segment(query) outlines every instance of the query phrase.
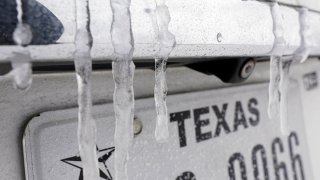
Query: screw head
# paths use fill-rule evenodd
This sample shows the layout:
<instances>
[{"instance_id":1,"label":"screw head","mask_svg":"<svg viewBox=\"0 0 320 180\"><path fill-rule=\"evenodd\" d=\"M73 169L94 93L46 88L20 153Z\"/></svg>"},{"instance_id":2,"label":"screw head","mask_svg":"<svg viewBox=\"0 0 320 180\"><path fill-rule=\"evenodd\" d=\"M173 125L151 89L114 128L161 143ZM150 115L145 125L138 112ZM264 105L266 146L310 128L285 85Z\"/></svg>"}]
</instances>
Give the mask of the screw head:
<instances>
[{"instance_id":1,"label":"screw head","mask_svg":"<svg viewBox=\"0 0 320 180\"><path fill-rule=\"evenodd\" d=\"M241 70L240 77L244 79L248 78L252 73L255 67L255 65L256 63L254 59L249 59L249 60L245 62Z\"/></svg>"},{"instance_id":2,"label":"screw head","mask_svg":"<svg viewBox=\"0 0 320 180\"><path fill-rule=\"evenodd\" d=\"M142 131L143 127L143 125L141 121L141 120L138 119L138 117L134 116L133 127L133 131L135 136L139 135Z\"/></svg>"}]
</instances>

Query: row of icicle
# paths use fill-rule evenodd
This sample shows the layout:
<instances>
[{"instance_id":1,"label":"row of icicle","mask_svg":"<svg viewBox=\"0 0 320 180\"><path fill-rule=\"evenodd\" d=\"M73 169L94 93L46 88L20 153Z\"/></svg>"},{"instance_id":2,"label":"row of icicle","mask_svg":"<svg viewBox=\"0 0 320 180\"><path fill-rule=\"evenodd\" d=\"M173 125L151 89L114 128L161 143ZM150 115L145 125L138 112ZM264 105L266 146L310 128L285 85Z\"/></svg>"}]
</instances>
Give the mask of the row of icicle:
<instances>
[{"instance_id":1,"label":"row of icicle","mask_svg":"<svg viewBox=\"0 0 320 180\"><path fill-rule=\"evenodd\" d=\"M115 85L114 96L114 107L116 123L115 136L115 180L124 180L128 179L127 169L128 153L133 137L134 95L133 88L133 79L135 67L132 60L134 48L134 42L131 25L130 4L131 0L111 0L111 7L113 14L111 33L112 43L114 50L112 67ZM91 82L92 67L91 50L93 41L90 29L90 21L89 0L76 0L76 16L77 32L75 40L76 50L74 54L75 65L78 87L78 102L79 106L78 119L78 138L79 150L82 162L83 170L83 175L85 180L94 180L99 179L99 173L96 149L96 124L91 111L92 107ZM274 46L271 52L270 65L269 103L268 114L270 119L279 119L281 123L280 126L282 134L288 133L287 126L287 93L289 86L289 70L291 63L297 61L304 62L307 58L309 54L308 46L310 46L309 34L307 21L308 11L305 7L299 10L300 18L300 27L301 43L299 47L291 58L284 58L286 44L283 32L281 11L277 2L271 2L271 12L273 20L273 30L275 38ZM154 94L156 110L156 124L155 137L158 142L164 142L169 138L168 117L166 102L167 89L166 78L166 63L168 58L176 43L175 37L169 30L170 14L164 0L155 0L156 4L156 8L153 14L156 26L155 31L158 36L158 50L155 60L155 85ZM27 48L32 39L32 34L30 26L23 19L23 0L16 0L18 13L17 17L18 21L17 26L14 32L14 40L18 46L17 51L12 54L11 60L13 69L9 74L14 80L14 86L19 89L24 90L29 88L32 81L31 56Z\"/></svg>"},{"instance_id":2,"label":"row of icicle","mask_svg":"<svg viewBox=\"0 0 320 180\"><path fill-rule=\"evenodd\" d=\"M134 99L133 80L135 67L132 60L134 48L134 41L132 33L130 7L131 0L111 0L111 7L113 14L111 33L111 38L114 51L113 56L112 69L115 86L113 100L116 123L114 140L115 150L115 180L124 180L128 179L127 164L129 155L128 154L133 137ZM92 61L90 56L90 52L92 45L92 38L90 30L90 17L89 4L88 0L77 0L77 27L75 61L78 84L79 119L78 126L78 134L79 150L83 165L83 174L85 180L93 180L98 179L99 175L98 165L96 151L96 126L91 113L92 104L90 79L92 70ZM166 82L166 62L175 45L175 38L173 34L169 32L168 28L170 20L170 16L169 11L163 0L156 0L157 5L155 10L157 29L154 30L158 33L159 49L155 59L155 99L157 118L155 136L157 141L164 141L169 137L168 122L168 118L166 102L167 87Z\"/></svg>"}]
</instances>

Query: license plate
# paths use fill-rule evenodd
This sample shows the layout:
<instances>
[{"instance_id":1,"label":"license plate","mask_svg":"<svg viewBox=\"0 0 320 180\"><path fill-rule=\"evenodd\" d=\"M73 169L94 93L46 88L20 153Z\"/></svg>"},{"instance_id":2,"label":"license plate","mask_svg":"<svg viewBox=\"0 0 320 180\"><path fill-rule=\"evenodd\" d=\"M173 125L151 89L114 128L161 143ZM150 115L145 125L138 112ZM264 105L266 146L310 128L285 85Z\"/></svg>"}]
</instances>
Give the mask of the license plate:
<instances>
[{"instance_id":1,"label":"license plate","mask_svg":"<svg viewBox=\"0 0 320 180\"><path fill-rule=\"evenodd\" d=\"M128 163L129 179L134 180L267 180L312 180L312 175L307 146L298 85L293 83L288 95L288 115L290 132L287 136L280 133L280 121L269 119L267 115L268 91L268 84L260 84L176 95L170 95L167 102L170 116L170 139L165 143L157 143L154 138L155 120L154 99L150 98L141 100L136 100L135 113L136 120L142 122L142 132L136 136L130 149L130 159ZM24 148L27 177L30 180L82 180L81 160L79 156L77 141L77 108L43 113L31 120L26 129L24 140ZM94 106L93 110L98 129L97 146L101 179L113 179L114 171L113 163L114 159L114 147L113 143L114 125L113 104Z\"/></svg>"}]
</instances>

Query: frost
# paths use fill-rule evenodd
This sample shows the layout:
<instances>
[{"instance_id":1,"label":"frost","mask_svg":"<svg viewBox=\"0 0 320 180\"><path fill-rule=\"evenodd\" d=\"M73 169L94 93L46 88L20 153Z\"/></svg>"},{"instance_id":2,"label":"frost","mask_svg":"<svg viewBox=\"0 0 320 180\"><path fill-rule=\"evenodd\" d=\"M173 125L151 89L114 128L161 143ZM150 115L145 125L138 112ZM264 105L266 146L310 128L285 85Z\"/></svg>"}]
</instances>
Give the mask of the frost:
<instances>
[{"instance_id":1,"label":"frost","mask_svg":"<svg viewBox=\"0 0 320 180\"><path fill-rule=\"evenodd\" d=\"M167 92L166 71L166 66L167 60L176 43L175 37L169 30L169 24L171 19L168 7L165 4L164 0L156 0L156 7L155 14L156 18L152 18L156 20L155 32L159 33L158 34L158 39L159 49L156 56L155 61L155 85L154 92L156 111L157 115L156 118L156 122L155 137L158 142L162 142L166 140L169 136L168 121L168 117L166 101Z\"/></svg>"}]
</instances>

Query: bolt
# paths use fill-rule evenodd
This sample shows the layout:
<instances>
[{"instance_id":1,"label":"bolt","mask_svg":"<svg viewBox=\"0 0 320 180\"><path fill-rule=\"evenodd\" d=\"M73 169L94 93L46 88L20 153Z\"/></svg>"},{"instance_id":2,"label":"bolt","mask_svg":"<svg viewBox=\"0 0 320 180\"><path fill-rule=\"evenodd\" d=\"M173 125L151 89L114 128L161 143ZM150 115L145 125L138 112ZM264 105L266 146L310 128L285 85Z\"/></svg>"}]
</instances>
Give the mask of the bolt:
<instances>
[{"instance_id":1,"label":"bolt","mask_svg":"<svg viewBox=\"0 0 320 180\"><path fill-rule=\"evenodd\" d=\"M141 120L139 120L137 116L134 116L133 127L134 134L135 136L139 135L142 131L143 127Z\"/></svg>"},{"instance_id":2,"label":"bolt","mask_svg":"<svg viewBox=\"0 0 320 180\"><path fill-rule=\"evenodd\" d=\"M249 60L245 62L241 70L240 77L244 79L248 78L252 73L255 67L255 65L256 63L254 59L249 59Z\"/></svg>"}]
</instances>

